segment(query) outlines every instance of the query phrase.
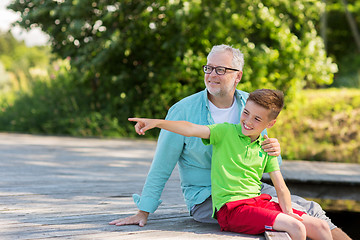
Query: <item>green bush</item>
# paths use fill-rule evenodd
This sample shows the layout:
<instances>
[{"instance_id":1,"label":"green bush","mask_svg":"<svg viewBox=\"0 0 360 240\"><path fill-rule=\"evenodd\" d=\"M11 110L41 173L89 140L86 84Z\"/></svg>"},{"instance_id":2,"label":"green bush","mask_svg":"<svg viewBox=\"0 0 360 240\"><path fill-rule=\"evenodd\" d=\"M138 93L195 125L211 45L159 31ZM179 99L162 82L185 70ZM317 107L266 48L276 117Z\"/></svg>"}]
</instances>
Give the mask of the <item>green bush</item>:
<instances>
[{"instance_id":1,"label":"green bush","mask_svg":"<svg viewBox=\"0 0 360 240\"><path fill-rule=\"evenodd\" d=\"M309 160L322 161L345 162L360 163L360 135L359 131L360 125L360 89L323 89L321 90L305 90L299 94L298 99L291 104L281 113L275 126L268 131L270 135L279 139L282 149L282 155L284 159L295 160Z\"/></svg>"},{"instance_id":2,"label":"green bush","mask_svg":"<svg viewBox=\"0 0 360 240\"><path fill-rule=\"evenodd\" d=\"M67 73L69 69L63 66L54 78L50 80L38 79L31 83L30 91L13 92L9 92L1 97L0 104L0 131L20 132L63 135L82 136L103 136L114 137L125 136L125 128L120 126L117 119L105 110L97 110L95 106L92 106L88 100L90 96L82 89L81 85L74 84L73 78L77 77L76 75Z\"/></svg>"},{"instance_id":3,"label":"green bush","mask_svg":"<svg viewBox=\"0 0 360 240\"><path fill-rule=\"evenodd\" d=\"M360 135L358 130L360 125L360 89L323 89L321 90L305 90L299 93L297 99L287 105L279 117L275 126L269 130L269 136L278 138L281 144L283 158L289 160L306 160L360 163ZM32 92L19 94L17 96L9 95L7 99L0 102L0 131L8 131L49 134L80 136L123 137L136 137L132 123L122 124L105 109L99 111L87 101L86 93L78 86L70 85L71 80L66 80L69 76L63 75L50 83L45 81L37 81L33 87ZM157 136L158 131L149 131L153 134L147 137ZM116 114L121 115L121 111Z\"/></svg>"}]
</instances>

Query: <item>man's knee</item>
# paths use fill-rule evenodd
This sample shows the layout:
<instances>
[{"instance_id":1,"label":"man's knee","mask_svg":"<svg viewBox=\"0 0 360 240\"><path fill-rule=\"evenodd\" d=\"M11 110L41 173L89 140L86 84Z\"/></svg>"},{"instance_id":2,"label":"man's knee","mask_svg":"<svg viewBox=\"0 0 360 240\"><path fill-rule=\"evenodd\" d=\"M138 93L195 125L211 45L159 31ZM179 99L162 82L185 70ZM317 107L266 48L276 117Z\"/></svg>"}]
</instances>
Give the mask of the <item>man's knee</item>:
<instances>
[{"instance_id":1,"label":"man's knee","mask_svg":"<svg viewBox=\"0 0 360 240\"><path fill-rule=\"evenodd\" d=\"M333 240L351 240L351 238L344 232L339 228L337 227L331 230L331 234L333 238Z\"/></svg>"}]
</instances>

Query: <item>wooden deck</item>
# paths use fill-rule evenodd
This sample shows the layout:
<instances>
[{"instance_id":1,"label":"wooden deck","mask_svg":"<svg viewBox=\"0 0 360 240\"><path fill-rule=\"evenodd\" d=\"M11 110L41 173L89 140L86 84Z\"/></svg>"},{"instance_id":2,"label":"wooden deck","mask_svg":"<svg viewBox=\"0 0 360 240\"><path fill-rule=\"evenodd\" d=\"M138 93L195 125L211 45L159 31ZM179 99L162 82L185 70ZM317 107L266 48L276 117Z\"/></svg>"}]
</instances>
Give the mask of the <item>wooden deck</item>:
<instances>
[{"instance_id":1,"label":"wooden deck","mask_svg":"<svg viewBox=\"0 0 360 240\"><path fill-rule=\"evenodd\" d=\"M124 226L120 227L108 225L109 221L134 214L137 209L131 197L132 193L141 193L142 188L154 153L156 143L152 141L118 140L108 139L59 137L0 133L0 240L27 239L253 239L264 240L264 236L254 236L221 232L217 225L197 223L189 217L180 189L178 172L176 169L167 184L162 197L163 202L155 213L150 215L149 222L145 227L131 226ZM357 165L348 165L351 169L344 169L333 166L328 172L314 169L318 173L323 172L327 178L339 179L340 175L347 179L352 183L360 183L360 171ZM301 166L310 167L303 162L295 162L298 166L285 161L283 170L285 177L295 176L294 172L301 173ZM305 178L309 179L312 175L304 174ZM314 174L313 182L318 181ZM324 166L319 167L324 170Z\"/></svg>"},{"instance_id":2,"label":"wooden deck","mask_svg":"<svg viewBox=\"0 0 360 240\"><path fill-rule=\"evenodd\" d=\"M134 192L140 194L153 156L156 143L152 141L114 140L26 135L22 134L10 134L0 133L0 240L29 239L131 239L251 239L261 240L265 237L221 232L217 225L197 223L189 217L180 189L178 172L176 169L168 182L162 197L163 202L157 212L150 215L148 223L145 227L131 226L124 226L120 227L108 225L109 221L134 214L137 210L131 196Z\"/></svg>"},{"instance_id":3,"label":"wooden deck","mask_svg":"<svg viewBox=\"0 0 360 240\"><path fill-rule=\"evenodd\" d=\"M360 201L360 164L339 163L323 162L299 161L284 161L281 166L281 170L287 185L292 193L303 197L314 198L338 200L351 200ZM264 182L270 182L269 174L264 174Z\"/></svg>"}]
</instances>

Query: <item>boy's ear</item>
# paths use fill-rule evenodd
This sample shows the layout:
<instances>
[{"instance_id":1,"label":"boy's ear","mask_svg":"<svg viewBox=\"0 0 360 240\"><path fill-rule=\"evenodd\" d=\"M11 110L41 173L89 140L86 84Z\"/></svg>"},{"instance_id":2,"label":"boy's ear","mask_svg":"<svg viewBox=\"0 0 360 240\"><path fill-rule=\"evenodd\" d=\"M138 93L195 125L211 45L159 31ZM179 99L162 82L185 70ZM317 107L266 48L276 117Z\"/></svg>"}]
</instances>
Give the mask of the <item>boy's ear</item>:
<instances>
[{"instance_id":1,"label":"boy's ear","mask_svg":"<svg viewBox=\"0 0 360 240\"><path fill-rule=\"evenodd\" d=\"M268 124L266 128L270 128L273 127L276 122L276 119L272 119L274 120L271 120Z\"/></svg>"}]
</instances>

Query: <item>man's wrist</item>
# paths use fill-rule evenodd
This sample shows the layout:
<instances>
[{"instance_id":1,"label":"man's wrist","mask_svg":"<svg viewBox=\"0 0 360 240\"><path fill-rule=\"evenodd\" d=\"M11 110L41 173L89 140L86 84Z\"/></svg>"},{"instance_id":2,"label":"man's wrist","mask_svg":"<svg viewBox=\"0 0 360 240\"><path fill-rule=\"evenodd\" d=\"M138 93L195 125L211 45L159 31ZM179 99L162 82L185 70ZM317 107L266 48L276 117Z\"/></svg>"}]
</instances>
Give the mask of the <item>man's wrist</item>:
<instances>
[{"instance_id":1,"label":"man's wrist","mask_svg":"<svg viewBox=\"0 0 360 240\"><path fill-rule=\"evenodd\" d=\"M139 209L138 213L145 215L147 218L149 214L149 212L144 211L140 210Z\"/></svg>"}]
</instances>

